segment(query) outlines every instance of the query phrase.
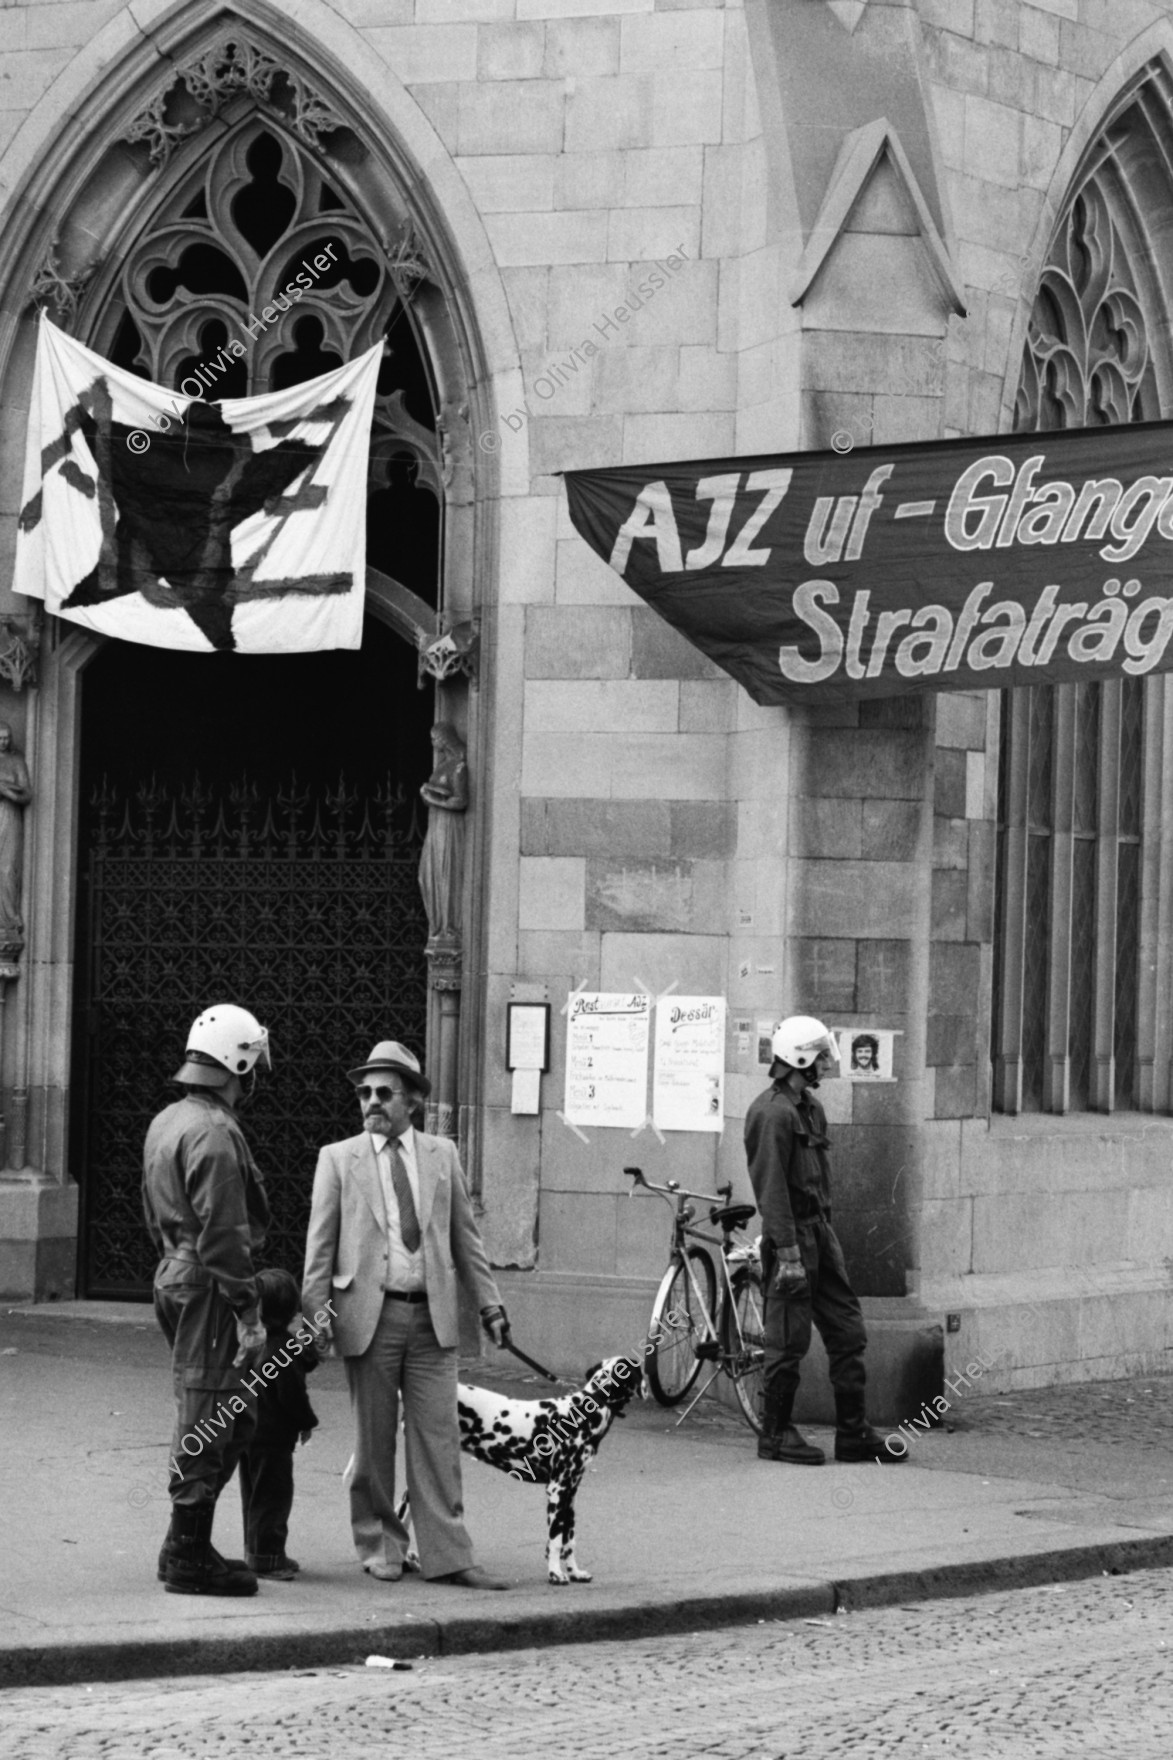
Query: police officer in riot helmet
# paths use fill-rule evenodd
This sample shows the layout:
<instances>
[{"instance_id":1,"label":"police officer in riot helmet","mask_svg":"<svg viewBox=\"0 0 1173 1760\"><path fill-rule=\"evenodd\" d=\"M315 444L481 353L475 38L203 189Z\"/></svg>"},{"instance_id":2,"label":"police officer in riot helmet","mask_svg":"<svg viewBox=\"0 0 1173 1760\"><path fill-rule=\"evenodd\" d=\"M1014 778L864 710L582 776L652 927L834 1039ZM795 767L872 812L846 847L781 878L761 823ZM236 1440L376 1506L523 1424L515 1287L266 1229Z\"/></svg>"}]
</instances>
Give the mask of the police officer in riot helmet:
<instances>
[{"instance_id":1,"label":"police officer in riot helmet","mask_svg":"<svg viewBox=\"0 0 1173 1760\"><path fill-rule=\"evenodd\" d=\"M267 1031L246 1008L220 1003L203 1011L190 1028L184 1062L173 1079L183 1093L152 1120L145 1142L143 1196L145 1220L161 1256L154 1282L155 1312L172 1352L176 1423L169 1479L172 1520L159 1560L159 1575L171 1593L242 1596L256 1593L257 1577L242 1561L223 1559L210 1542L216 1502L255 1426L255 1401L241 1381L266 1346L253 1260L270 1219L265 1189L237 1116L239 1103L251 1093L258 1068L270 1065Z\"/></svg>"},{"instance_id":2,"label":"police officer in riot helmet","mask_svg":"<svg viewBox=\"0 0 1173 1760\"><path fill-rule=\"evenodd\" d=\"M792 1421L792 1410L814 1322L826 1346L836 1409L835 1460L842 1462L891 1462L904 1456L893 1456L865 1419L865 1328L859 1302L850 1284L841 1248L831 1223L831 1190L825 1113L814 1093L822 1074L839 1071L837 1044L820 1020L798 1015L784 1020L773 1036L772 1086L753 1101L746 1116L745 1138L749 1175L763 1220L762 1267L766 1295L763 1418L758 1458L800 1464L823 1464L824 1452L806 1440Z\"/></svg>"}]
</instances>

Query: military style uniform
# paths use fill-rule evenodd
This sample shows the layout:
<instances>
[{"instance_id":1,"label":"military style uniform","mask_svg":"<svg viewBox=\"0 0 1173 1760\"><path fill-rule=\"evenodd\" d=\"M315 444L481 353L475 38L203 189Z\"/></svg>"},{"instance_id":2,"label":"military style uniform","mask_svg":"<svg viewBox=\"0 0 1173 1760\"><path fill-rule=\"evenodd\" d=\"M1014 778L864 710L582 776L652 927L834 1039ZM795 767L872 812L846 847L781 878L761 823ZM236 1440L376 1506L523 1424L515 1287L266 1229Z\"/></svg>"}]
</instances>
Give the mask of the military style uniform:
<instances>
[{"instance_id":1,"label":"military style uniform","mask_svg":"<svg viewBox=\"0 0 1173 1760\"><path fill-rule=\"evenodd\" d=\"M866 1331L859 1302L849 1282L841 1248L833 1228L826 1120L821 1104L808 1089L797 1101L779 1079L750 1105L744 1130L749 1175L764 1225L762 1243L763 1281L766 1292L764 1375L766 1403L784 1406L786 1423L799 1382L801 1363L810 1347L812 1320L825 1343L841 1431L862 1420L864 1402ZM778 1293L771 1288L778 1250L798 1246L807 1278L797 1291Z\"/></svg>"},{"instance_id":2,"label":"military style uniform","mask_svg":"<svg viewBox=\"0 0 1173 1760\"><path fill-rule=\"evenodd\" d=\"M203 1506L210 1514L255 1426L255 1401L240 1389L246 1369L233 1367L238 1347L237 1318L255 1318L259 1302L252 1255L261 1246L270 1216L264 1185L233 1109L212 1089L192 1090L158 1114L149 1128L144 1149L143 1203L147 1225L161 1255L154 1282L154 1310L171 1349L177 1418L169 1487L174 1506ZM244 1411L232 1412L232 1396L244 1399Z\"/></svg>"}]
</instances>

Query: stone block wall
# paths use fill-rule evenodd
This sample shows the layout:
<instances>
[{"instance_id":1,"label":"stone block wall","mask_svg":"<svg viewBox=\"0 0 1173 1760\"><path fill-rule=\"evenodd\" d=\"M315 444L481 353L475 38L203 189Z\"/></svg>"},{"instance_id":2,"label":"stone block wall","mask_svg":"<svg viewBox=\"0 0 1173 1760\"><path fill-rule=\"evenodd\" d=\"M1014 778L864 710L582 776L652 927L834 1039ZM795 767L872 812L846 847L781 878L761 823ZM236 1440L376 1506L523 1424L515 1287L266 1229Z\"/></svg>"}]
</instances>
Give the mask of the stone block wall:
<instances>
[{"instance_id":1,"label":"stone block wall","mask_svg":"<svg viewBox=\"0 0 1173 1760\"><path fill-rule=\"evenodd\" d=\"M932 779L931 703L906 697L796 716L791 770L790 947L792 962L788 990L795 1007L835 1023L893 1029L895 1085L828 1083L821 1091L834 1141L836 1221L857 1286L868 1296L904 1295L907 1269L914 1262L924 1044L923 1027L928 909L925 852L928 835L925 801Z\"/></svg>"},{"instance_id":2,"label":"stone block wall","mask_svg":"<svg viewBox=\"0 0 1173 1760\"><path fill-rule=\"evenodd\" d=\"M624 1161L707 1185L727 1177L744 1190L739 1121L763 1077L730 1026L725 1137L668 1141L602 1132L586 1147L556 1118L564 1087L562 1000L575 985L725 993L732 1023L795 1008L899 1029L896 1089L827 1090L837 1137L840 1222L863 1289L897 1297L910 1270L938 1290L1096 1258L1111 1219L1094 1199L1094 1128L1052 1133L1037 1159L986 1117L998 707L979 694L799 716L760 709L657 619L571 530L558 472L593 465L996 432L1008 422L1027 307L1066 176L1116 90L1173 40L1173 0L713 0L293 0L267 16L370 94L374 127L398 140L454 244L481 359L476 514L494 533L484 604L483 757L475 805L486 831L481 970L466 973L481 1049L463 1079L480 1110L486 1237L498 1263L627 1287L661 1262L662 1212L622 1196ZM21 186L21 127L70 126L105 66L166 17L164 0L62 2L0 8L0 196ZM505 1006L516 983L547 992L555 1006L553 1057L538 1118L514 1117L502 1053ZM1118 1237L1143 1251L1164 1226L1153 1146L1144 1142L1112 1206ZM819 225L845 142L883 117L902 144L880 156L824 238ZM1089 1221L1074 1231L1061 1194L1077 1196ZM1076 1330L1054 1328L1055 1350L1077 1348Z\"/></svg>"}]
</instances>

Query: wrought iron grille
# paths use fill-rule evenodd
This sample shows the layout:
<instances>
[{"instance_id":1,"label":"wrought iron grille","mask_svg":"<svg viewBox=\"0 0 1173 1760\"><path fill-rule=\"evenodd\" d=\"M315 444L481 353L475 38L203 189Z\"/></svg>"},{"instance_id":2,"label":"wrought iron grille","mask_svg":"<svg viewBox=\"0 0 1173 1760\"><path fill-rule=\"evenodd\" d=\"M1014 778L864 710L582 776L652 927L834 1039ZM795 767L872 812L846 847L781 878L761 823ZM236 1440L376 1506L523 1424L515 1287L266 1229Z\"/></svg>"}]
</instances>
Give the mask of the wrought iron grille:
<instances>
[{"instance_id":1,"label":"wrought iron grille","mask_svg":"<svg viewBox=\"0 0 1173 1760\"><path fill-rule=\"evenodd\" d=\"M274 1219L262 1261L300 1272L316 1149L357 1129L357 1109L344 1073L390 1031L423 1055L426 1024L426 978L422 951L428 933L417 881L423 830L411 796L390 781L364 798L343 776L333 788L307 788L291 774L277 790L262 792L246 777L217 797L196 783L183 791L152 785L120 791L103 782L88 800L88 1017L85 1021L85 1292L94 1296L130 1296L149 1290L155 1259L140 1213L141 1156L144 1133L154 1112L176 1096L165 1080L179 1066L187 1024L209 1002L228 999L249 1006L270 1029L275 1064L244 1113L245 1128L267 1183Z\"/></svg>"}]
</instances>

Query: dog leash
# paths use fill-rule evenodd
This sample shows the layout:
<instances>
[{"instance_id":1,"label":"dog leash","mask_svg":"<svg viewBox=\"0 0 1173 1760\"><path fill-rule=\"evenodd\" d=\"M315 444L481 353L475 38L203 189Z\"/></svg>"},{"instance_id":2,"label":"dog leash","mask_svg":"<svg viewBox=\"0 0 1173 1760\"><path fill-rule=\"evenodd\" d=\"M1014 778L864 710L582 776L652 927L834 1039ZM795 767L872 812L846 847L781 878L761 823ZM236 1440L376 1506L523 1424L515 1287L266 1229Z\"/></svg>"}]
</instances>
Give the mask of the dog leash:
<instances>
[{"instance_id":1,"label":"dog leash","mask_svg":"<svg viewBox=\"0 0 1173 1760\"><path fill-rule=\"evenodd\" d=\"M516 1357L547 1380L555 1383L560 1382L563 1378L551 1372L524 1352L513 1343L510 1332L506 1329L502 1343L503 1348L507 1350Z\"/></svg>"}]
</instances>

